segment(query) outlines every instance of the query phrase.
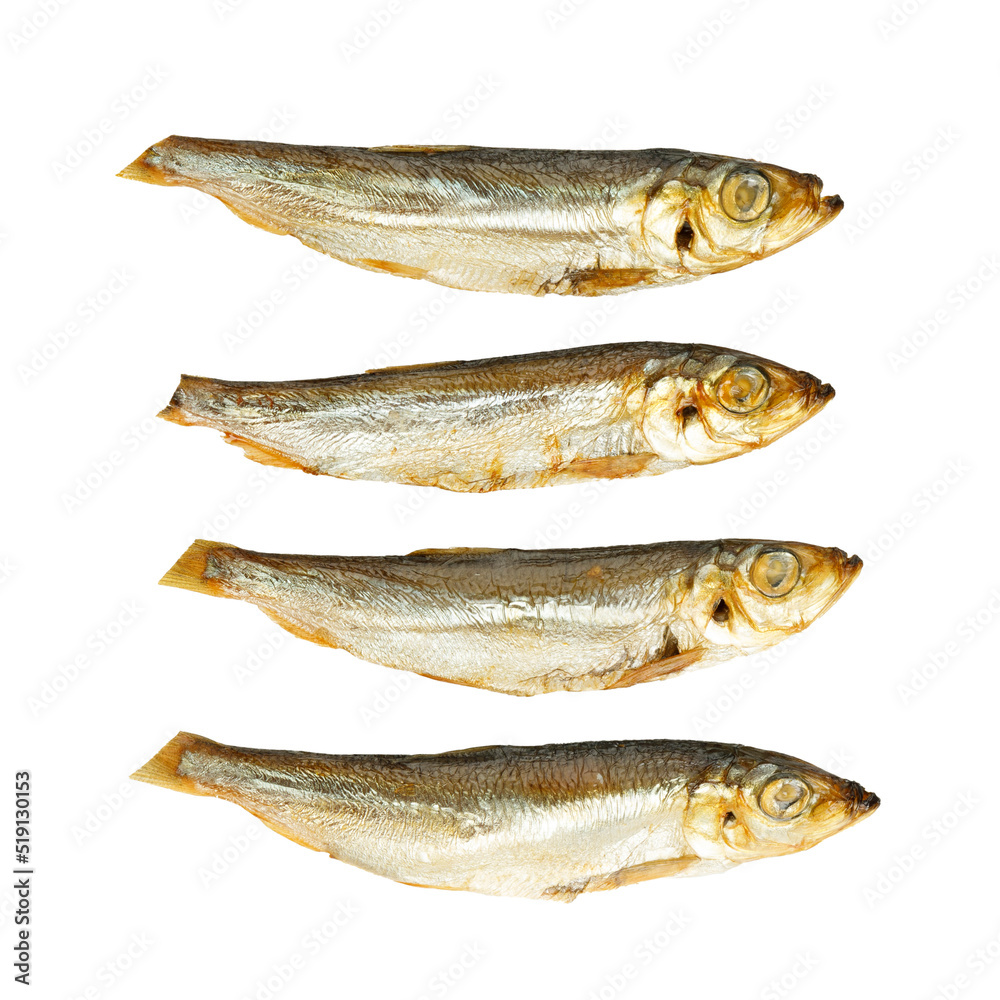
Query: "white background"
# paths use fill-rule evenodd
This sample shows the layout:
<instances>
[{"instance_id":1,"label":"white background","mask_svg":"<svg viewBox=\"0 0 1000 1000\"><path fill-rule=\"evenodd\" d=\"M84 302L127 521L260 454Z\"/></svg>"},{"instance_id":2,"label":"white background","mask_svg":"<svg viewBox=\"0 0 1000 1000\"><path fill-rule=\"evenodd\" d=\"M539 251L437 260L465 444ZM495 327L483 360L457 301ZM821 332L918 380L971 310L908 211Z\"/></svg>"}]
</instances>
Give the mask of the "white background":
<instances>
[{"instance_id":1,"label":"white background","mask_svg":"<svg viewBox=\"0 0 1000 1000\"><path fill-rule=\"evenodd\" d=\"M5 469L3 556L9 749L4 774L30 767L34 783L34 985L47 997L451 997L900 996L996 996L1000 973L975 952L1000 953L996 899L996 489L997 15L987 2L793 4L608 2L473 4L442 0L395 0L381 27L371 18L388 0L304 4L226 1L50 3L6 9L4 89L8 98L3 212ZM329 752L432 752L480 744L646 737L708 737L793 753L864 783L884 800L875 817L801 855L749 864L724 876L656 881L563 905L407 888L299 848L231 805L128 782L127 775L181 727L232 744ZM544 147L673 146L765 158L820 175L847 207L828 229L772 259L690 285L593 300L482 295L356 270L249 226L203 196L116 180L116 170L169 133L329 144L456 143ZM425 547L611 544L729 535L837 544L866 558L860 580L821 622L770 659L740 661L626 691L517 699L400 674L282 634L252 607L157 587L155 582L196 535L267 551L385 554ZM251 464L212 433L151 420L183 372L243 380L349 374L381 364L452 360L639 338L739 345L833 382L838 396L822 415L771 447L734 461L635 482L478 496L318 478ZM10 889L0 891L5 956L13 941ZM262 323L260 302L280 296Z\"/></svg>"}]
</instances>

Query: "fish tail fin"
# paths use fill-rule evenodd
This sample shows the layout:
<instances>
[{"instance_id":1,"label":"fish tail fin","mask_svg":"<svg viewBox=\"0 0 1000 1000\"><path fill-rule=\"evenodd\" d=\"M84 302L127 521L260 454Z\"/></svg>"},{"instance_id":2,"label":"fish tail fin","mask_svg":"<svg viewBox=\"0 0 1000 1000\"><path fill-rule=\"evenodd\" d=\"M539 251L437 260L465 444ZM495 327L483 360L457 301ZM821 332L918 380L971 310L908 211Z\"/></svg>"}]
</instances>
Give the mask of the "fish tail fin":
<instances>
[{"instance_id":1,"label":"fish tail fin","mask_svg":"<svg viewBox=\"0 0 1000 1000\"><path fill-rule=\"evenodd\" d=\"M185 141L183 137L170 136L145 150L142 154L119 172L117 176L150 184L163 185L187 183L178 169L177 157L176 153Z\"/></svg>"},{"instance_id":2,"label":"fish tail fin","mask_svg":"<svg viewBox=\"0 0 1000 1000\"><path fill-rule=\"evenodd\" d=\"M207 423L204 402L208 400L212 387L218 388L218 383L213 379L183 374L167 406L157 413L157 417L182 425L198 425Z\"/></svg>"},{"instance_id":3,"label":"fish tail fin","mask_svg":"<svg viewBox=\"0 0 1000 1000\"><path fill-rule=\"evenodd\" d=\"M220 543L197 538L158 582L162 585L169 586L215 596L230 596L226 591L221 580L206 576L209 560L223 552L233 552L234 548Z\"/></svg>"},{"instance_id":4,"label":"fish tail fin","mask_svg":"<svg viewBox=\"0 0 1000 1000\"><path fill-rule=\"evenodd\" d=\"M135 780L190 794L207 795L215 794L211 789L201 784L189 774L183 773L182 759L186 753L205 754L214 754L213 748L219 748L221 744L206 738L181 731L162 748L145 764L134 772L130 777Z\"/></svg>"},{"instance_id":5,"label":"fish tail fin","mask_svg":"<svg viewBox=\"0 0 1000 1000\"><path fill-rule=\"evenodd\" d=\"M243 422L227 411L227 401L239 398L240 385L206 377L183 375L167 406L156 415L160 418L184 426L208 426L222 430L226 443L239 447L249 459L263 465L300 470L317 475L319 470L305 465L274 447L246 437L237 430L228 429L235 425L242 430Z\"/></svg>"},{"instance_id":6,"label":"fish tail fin","mask_svg":"<svg viewBox=\"0 0 1000 1000\"><path fill-rule=\"evenodd\" d=\"M199 187L217 171L220 148L226 146L225 142L173 135L151 146L118 173L119 177L157 185L182 185Z\"/></svg>"}]
</instances>

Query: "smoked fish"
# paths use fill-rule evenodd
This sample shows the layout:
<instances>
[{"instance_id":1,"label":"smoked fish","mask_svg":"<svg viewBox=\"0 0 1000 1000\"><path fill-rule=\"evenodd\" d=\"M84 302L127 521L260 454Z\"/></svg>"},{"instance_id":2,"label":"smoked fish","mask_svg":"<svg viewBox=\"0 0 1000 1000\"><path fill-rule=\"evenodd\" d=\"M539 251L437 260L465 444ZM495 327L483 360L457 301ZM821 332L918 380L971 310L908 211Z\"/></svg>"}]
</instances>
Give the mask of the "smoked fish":
<instances>
[{"instance_id":1,"label":"smoked fish","mask_svg":"<svg viewBox=\"0 0 1000 1000\"><path fill-rule=\"evenodd\" d=\"M492 746L431 755L329 755L232 747L182 731L132 778L195 795L214 796L240 805L276 832L295 842L365 870L409 885L570 902L582 893L611 889L658 877L719 873L748 861L803 851L872 814L880 804L875 793L794 757L738 745L661 739L527 746Z\"/></svg>"},{"instance_id":2,"label":"smoked fish","mask_svg":"<svg viewBox=\"0 0 1000 1000\"><path fill-rule=\"evenodd\" d=\"M839 196L822 197L820 178L757 161L672 149L578 151L451 146L336 147L171 136L148 149L118 175L152 184L189 186L217 198L246 222L273 233L294 236L307 246L358 267L463 289L530 294L604 295L663 284L686 282L765 258L811 235L836 217L844 204Z\"/></svg>"},{"instance_id":3,"label":"smoked fish","mask_svg":"<svg viewBox=\"0 0 1000 1000\"><path fill-rule=\"evenodd\" d=\"M160 417L179 424L213 427L257 462L343 478L375 480L474 492L576 483L589 479L654 475L691 465L712 463L768 445L817 413L835 394L833 388L808 374L744 352L706 345L648 342L590 346L509 357L375 370L358 375L290 382L233 382L185 375Z\"/></svg>"},{"instance_id":4,"label":"smoked fish","mask_svg":"<svg viewBox=\"0 0 1000 1000\"><path fill-rule=\"evenodd\" d=\"M264 554L198 539L163 577L161 584L254 604L281 627L314 643L345 649L361 659L438 679L518 695L626 687L768 648L807 627L837 601L861 570L861 560L838 549L793 542L723 540L573 549L430 549L403 556L314 556Z\"/></svg>"}]
</instances>

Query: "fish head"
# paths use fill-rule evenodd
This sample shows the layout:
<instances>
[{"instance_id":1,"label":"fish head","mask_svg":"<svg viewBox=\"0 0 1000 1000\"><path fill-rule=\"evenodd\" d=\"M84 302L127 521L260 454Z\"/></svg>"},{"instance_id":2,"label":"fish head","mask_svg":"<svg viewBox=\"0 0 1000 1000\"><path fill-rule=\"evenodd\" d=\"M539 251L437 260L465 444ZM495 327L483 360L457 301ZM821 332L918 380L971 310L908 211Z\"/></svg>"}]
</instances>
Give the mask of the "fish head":
<instances>
[{"instance_id":1,"label":"fish head","mask_svg":"<svg viewBox=\"0 0 1000 1000\"><path fill-rule=\"evenodd\" d=\"M747 353L702 345L695 345L677 371L665 373L648 387L644 407L643 430L650 444L660 455L675 457L685 464L710 464L770 444L819 412L835 395L834 389L814 376Z\"/></svg>"},{"instance_id":2,"label":"fish head","mask_svg":"<svg viewBox=\"0 0 1000 1000\"><path fill-rule=\"evenodd\" d=\"M822 197L822 182L816 175L800 173L769 163L696 154L667 179L647 203L643 218L643 231L647 248L659 266L693 278L738 267L774 254L819 230L838 215L844 204L838 195Z\"/></svg>"},{"instance_id":3,"label":"fish head","mask_svg":"<svg viewBox=\"0 0 1000 1000\"><path fill-rule=\"evenodd\" d=\"M839 777L799 759L746 747L729 747L719 744L713 761L689 787L684 819L684 833L695 853L702 857L733 863L802 851L863 819L878 809L880 799L857 783Z\"/></svg>"},{"instance_id":4,"label":"fish head","mask_svg":"<svg viewBox=\"0 0 1000 1000\"><path fill-rule=\"evenodd\" d=\"M690 645L705 643L726 655L755 653L803 630L825 613L845 592L862 568L862 560L837 548L800 543L756 540L722 540L700 560L676 612L688 628Z\"/></svg>"}]
</instances>

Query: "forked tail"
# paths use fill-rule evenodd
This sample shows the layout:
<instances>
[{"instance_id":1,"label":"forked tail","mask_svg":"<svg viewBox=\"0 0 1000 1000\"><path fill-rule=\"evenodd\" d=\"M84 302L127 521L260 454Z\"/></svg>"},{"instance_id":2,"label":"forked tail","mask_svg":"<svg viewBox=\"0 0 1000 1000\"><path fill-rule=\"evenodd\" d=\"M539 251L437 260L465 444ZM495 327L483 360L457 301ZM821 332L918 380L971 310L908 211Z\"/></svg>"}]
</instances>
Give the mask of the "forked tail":
<instances>
[{"instance_id":1,"label":"forked tail","mask_svg":"<svg viewBox=\"0 0 1000 1000\"><path fill-rule=\"evenodd\" d=\"M206 754L211 755L221 744L206 738L185 732L180 732L151 759L131 775L132 779L195 795L210 795L217 794L216 790L199 783L191 774L193 757L198 756L204 759Z\"/></svg>"},{"instance_id":2,"label":"forked tail","mask_svg":"<svg viewBox=\"0 0 1000 1000\"><path fill-rule=\"evenodd\" d=\"M210 559L222 552L231 553L235 551L232 546L197 538L160 580L159 584L211 595L224 597L235 596L227 592L220 580L207 574Z\"/></svg>"}]
</instances>

